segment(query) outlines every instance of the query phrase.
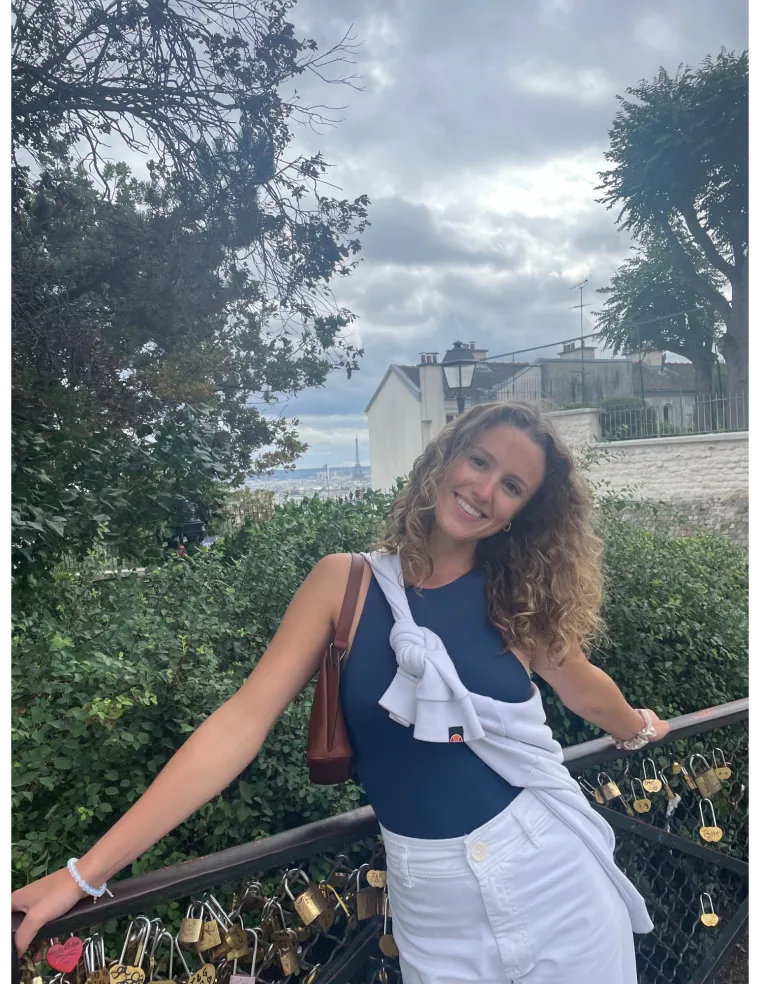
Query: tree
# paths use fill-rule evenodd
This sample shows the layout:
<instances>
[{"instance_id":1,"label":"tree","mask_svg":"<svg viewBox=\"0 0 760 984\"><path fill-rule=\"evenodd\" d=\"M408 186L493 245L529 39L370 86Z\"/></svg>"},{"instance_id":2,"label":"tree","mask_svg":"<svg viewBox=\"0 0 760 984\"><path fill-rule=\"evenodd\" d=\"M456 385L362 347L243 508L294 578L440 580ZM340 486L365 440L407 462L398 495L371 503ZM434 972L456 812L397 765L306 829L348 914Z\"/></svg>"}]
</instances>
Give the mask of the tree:
<instances>
[{"instance_id":1,"label":"tree","mask_svg":"<svg viewBox=\"0 0 760 984\"><path fill-rule=\"evenodd\" d=\"M20 568L50 564L63 548L85 551L103 522L133 551L188 510L209 513L220 498L219 481L234 485L249 471L291 464L305 448L291 423L272 411L278 399L324 383L332 368L356 371L361 352L343 337L354 316L335 303L330 282L353 271L367 215L368 197L346 200L325 195L326 164L320 154L305 158L291 150L291 122L319 123L325 113L283 96L289 82L310 71L329 83L353 81L333 72L351 60L347 38L322 55L311 40L298 40L286 17L293 0L244 0L240 3L199 0L81 0L72 5L56 0L13 0L13 307L14 543ZM108 142L115 134L133 151L152 154L149 182L136 181L124 165L108 163ZM20 149L35 162L33 168L21 163Z\"/></svg>"},{"instance_id":2,"label":"tree","mask_svg":"<svg viewBox=\"0 0 760 984\"><path fill-rule=\"evenodd\" d=\"M640 238L649 231L664 237L686 282L715 310L726 325L720 344L727 365L730 391L748 393L748 53L738 55L722 50L716 59L706 58L699 70L681 69L672 78L662 67L654 80L626 90L627 99L619 97L621 104L610 131L610 149L604 156L614 166L600 173L602 198L607 207L620 206L617 223ZM705 264L731 285L731 300L727 299L711 277L704 275ZM688 248L684 238L688 236L693 249ZM697 264L694 250L702 259Z\"/></svg>"},{"instance_id":3,"label":"tree","mask_svg":"<svg viewBox=\"0 0 760 984\"><path fill-rule=\"evenodd\" d=\"M641 345L678 353L689 359L695 367L697 392L711 393L716 356L714 350L715 341L724 327L719 314L702 293L697 291L676 260L665 236L658 232L645 232L641 245L634 247L634 256L626 259L613 277L609 287L600 288L597 293L607 296L603 310L595 313L597 317L596 329L600 337L611 347L615 355L636 352ZM688 254L698 275L717 289L722 285L720 275L709 266L692 242L685 237L682 241L683 251Z\"/></svg>"}]
</instances>

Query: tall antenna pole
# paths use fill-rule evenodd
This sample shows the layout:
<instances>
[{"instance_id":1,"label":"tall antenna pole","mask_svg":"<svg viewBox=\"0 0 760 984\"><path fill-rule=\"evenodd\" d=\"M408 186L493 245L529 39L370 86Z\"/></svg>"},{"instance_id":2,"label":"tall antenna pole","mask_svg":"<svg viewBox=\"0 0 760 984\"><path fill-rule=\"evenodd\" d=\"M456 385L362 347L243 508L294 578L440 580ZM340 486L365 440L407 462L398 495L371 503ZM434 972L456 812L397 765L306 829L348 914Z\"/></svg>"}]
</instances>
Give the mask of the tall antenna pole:
<instances>
[{"instance_id":1,"label":"tall antenna pole","mask_svg":"<svg viewBox=\"0 0 760 984\"><path fill-rule=\"evenodd\" d=\"M580 304L572 307L572 309L580 309L580 325L581 347L581 403L585 405L585 350L584 333L583 308L589 305L584 305L583 300L583 290L588 284L587 277L584 281L570 288L572 290L579 289L580 295Z\"/></svg>"}]
</instances>

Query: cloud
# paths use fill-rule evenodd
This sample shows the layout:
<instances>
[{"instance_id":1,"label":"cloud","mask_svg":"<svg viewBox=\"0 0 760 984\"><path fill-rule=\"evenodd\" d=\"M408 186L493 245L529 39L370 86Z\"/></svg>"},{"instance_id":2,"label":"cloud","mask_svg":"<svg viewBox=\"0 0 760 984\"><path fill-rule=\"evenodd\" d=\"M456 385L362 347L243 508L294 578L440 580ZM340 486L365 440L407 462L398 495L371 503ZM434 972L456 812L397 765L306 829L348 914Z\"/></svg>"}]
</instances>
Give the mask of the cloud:
<instances>
[{"instance_id":1,"label":"cloud","mask_svg":"<svg viewBox=\"0 0 760 984\"><path fill-rule=\"evenodd\" d=\"M297 79L305 102L332 103L341 122L318 133L297 127L294 144L305 152L323 151L341 195L369 194L372 204L360 267L352 277L335 285L337 299L358 314L353 337L366 349L361 371L349 381L334 373L325 388L301 394L287 406L306 420L319 450L307 455L304 463L322 465L325 454L335 454L334 463L353 460L353 433L363 420L363 410L390 362L416 363L421 351L445 351L455 339L474 340L496 354L576 335L579 315L571 286L589 277L588 312L602 305L592 291L606 284L628 251L630 240L616 231L614 214L596 202L598 179L620 93L655 74L661 64L674 72L680 63L696 65L723 46L741 51L748 45L746 0L645 0L627 5L601 0L482 0L470 5L457 0L303 0L292 11L297 30L316 38L323 49L351 27L362 43L356 57L363 90L324 86L314 77Z\"/></svg>"}]
</instances>

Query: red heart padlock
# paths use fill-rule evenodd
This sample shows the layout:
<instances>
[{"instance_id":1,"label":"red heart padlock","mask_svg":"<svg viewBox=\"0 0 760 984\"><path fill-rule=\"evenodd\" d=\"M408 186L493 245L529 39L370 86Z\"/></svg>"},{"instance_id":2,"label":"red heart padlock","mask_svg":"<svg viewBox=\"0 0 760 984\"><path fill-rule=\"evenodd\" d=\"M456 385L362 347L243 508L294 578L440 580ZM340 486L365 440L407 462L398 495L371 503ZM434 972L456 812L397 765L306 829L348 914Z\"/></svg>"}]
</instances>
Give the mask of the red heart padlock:
<instances>
[{"instance_id":1,"label":"red heart padlock","mask_svg":"<svg viewBox=\"0 0 760 984\"><path fill-rule=\"evenodd\" d=\"M46 956L47 962L54 970L65 973L72 972L79 961L83 951L83 942L79 937L72 936L63 944L54 944L48 948Z\"/></svg>"}]
</instances>

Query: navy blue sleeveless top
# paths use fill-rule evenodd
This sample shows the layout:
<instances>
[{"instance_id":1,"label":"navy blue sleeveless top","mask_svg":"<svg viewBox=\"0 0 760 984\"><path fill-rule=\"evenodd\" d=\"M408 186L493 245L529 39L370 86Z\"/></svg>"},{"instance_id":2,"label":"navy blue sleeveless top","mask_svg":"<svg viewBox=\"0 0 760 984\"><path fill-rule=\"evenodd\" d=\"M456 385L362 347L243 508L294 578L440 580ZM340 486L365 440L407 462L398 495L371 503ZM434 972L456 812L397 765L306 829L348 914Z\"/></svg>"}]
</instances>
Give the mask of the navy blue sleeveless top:
<instances>
[{"instance_id":1,"label":"navy blue sleeveless top","mask_svg":"<svg viewBox=\"0 0 760 984\"><path fill-rule=\"evenodd\" d=\"M397 662L389 640L393 614L376 580L372 577L350 654L341 678L341 701L354 755L356 773L380 822L391 832L410 837L435 839L465 836L500 813L521 791L501 778L463 743L426 742L414 738L413 729L394 722L378 702L396 674ZM435 589L405 589L414 622L430 629L442 639L465 687L472 692L506 702L523 702L531 697L531 681L524 667L512 652L503 653L503 639L488 618L484 571L476 568L453 582Z\"/></svg>"}]
</instances>

